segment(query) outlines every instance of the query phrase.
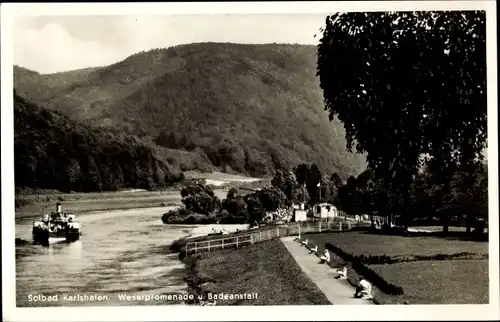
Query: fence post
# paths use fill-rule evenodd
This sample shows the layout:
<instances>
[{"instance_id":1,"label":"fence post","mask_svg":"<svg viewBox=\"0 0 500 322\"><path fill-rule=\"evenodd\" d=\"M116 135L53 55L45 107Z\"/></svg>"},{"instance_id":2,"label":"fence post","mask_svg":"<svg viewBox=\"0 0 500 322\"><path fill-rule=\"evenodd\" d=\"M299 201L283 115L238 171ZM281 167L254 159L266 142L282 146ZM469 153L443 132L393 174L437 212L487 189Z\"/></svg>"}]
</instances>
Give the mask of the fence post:
<instances>
[{"instance_id":1,"label":"fence post","mask_svg":"<svg viewBox=\"0 0 500 322\"><path fill-rule=\"evenodd\" d=\"M348 230L352 229L351 228L351 222L348 222Z\"/></svg>"},{"instance_id":2,"label":"fence post","mask_svg":"<svg viewBox=\"0 0 500 322\"><path fill-rule=\"evenodd\" d=\"M224 239L222 239L222 249L224 249Z\"/></svg>"},{"instance_id":3,"label":"fence post","mask_svg":"<svg viewBox=\"0 0 500 322\"><path fill-rule=\"evenodd\" d=\"M195 253L197 253L197 242L195 242Z\"/></svg>"},{"instance_id":4,"label":"fence post","mask_svg":"<svg viewBox=\"0 0 500 322\"><path fill-rule=\"evenodd\" d=\"M189 243L187 243L186 245L185 252L187 258L188 255L188 251Z\"/></svg>"},{"instance_id":5,"label":"fence post","mask_svg":"<svg viewBox=\"0 0 500 322\"><path fill-rule=\"evenodd\" d=\"M298 233L300 239L301 236L301 223L299 220L298 225Z\"/></svg>"},{"instance_id":6,"label":"fence post","mask_svg":"<svg viewBox=\"0 0 500 322\"><path fill-rule=\"evenodd\" d=\"M280 234L279 233L279 225L277 228L277 235L278 239Z\"/></svg>"},{"instance_id":7,"label":"fence post","mask_svg":"<svg viewBox=\"0 0 500 322\"><path fill-rule=\"evenodd\" d=\"M253 239L253 235L254 234L250 235L251 239L251 244L253 244L254 243Z\"/></svg>"},{"instance_id":8,"label":"fence post","mask_svg":"<svg viewBox=\"0 0 500 322\"><path fill-rule=\"evenodd\" d=\"M236 248L238 248L238 237L236 237Z\"/></svg>"},{"instance_id":9,"label":"fence post","mask_svg":"<svg viewBox=\"0 0 500 322\"><path fill-rule=\"evenodd\" d=\"M210 240L208 240L208 251L210 251Z\"/></svg>"},{"instance_id":10,"label":"fence post","mask_svg":"<svg viewBox=\"0 0 500 322\"><path fill-rule=\"evenodd\" d=\"M339 231L342 231L342 222L339 222Z\"/></svg>"},{"instance_id":11,"label":"fence post","mask_svg":"<svg viewBox=\"0 0 500 322\"><path fill-rule=\"evenodd\" d=\"M263 241L262 240L262 231L260 231L259 234L259 242Z\"/></svg>"},{"instance_id":12,"label":"fence post","mask_svg":"<svg viewBox=\"0 0 500 322\"><path fill-rule=\"evenodd\" d=\"M321 219L319 222L319 231L321 234Z\"/></svg>"}]
</instances>

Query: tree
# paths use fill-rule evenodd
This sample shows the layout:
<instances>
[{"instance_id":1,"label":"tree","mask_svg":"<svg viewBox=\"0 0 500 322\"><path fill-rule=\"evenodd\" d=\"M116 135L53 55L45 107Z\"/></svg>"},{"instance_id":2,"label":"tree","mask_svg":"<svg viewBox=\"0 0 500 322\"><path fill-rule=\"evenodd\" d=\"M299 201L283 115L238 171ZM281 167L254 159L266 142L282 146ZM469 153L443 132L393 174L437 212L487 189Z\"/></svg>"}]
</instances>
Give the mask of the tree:
<instances>
[{"instance_id":1,"label":"tree","mask_svg":"<svg viewBox=\"0 0 500 322\"><path fill-rule=\"evenodd\" d=\"M318 74L324 95L325 109L329 111L330 120L337 116L343 123L346 131L347 148L350 152L354 146L359 153L366 153L368 165L378 176L388 179L388 189L401 197L403 205L410 201L409 188L419 168L432 159L443 168L436 178L444 188L444 194L448 192L451 179L458 164L466 164L483 157L482 153L486 143L486 47L485 12L445 11L440 12L344 13L327 17L323 35L318 46ZM448 229L444 219L443 230Z\"/></svg>"},{"instance_id":2,"label":"tree","mask_svg":"<svg viewBox=\"0 0 500 322\"><path fill-rule=\"evenodd\" d=\"M256 192L255 193L249 194L244 197L244 199L247 205L248 215L248 223L252 224L255 222L260 222L265 215L265 209L260 201Z\"/></svg>"},{"instance_id":3,"label":"tree","mask_svg":"<svg viewBox=\"0 0 500 322\"><path fill-rule=\"evenodd\" d=\"M299 187L294 175L293 172L281 169L277 169L276 173L271 182L273 186L281 190L285 195L289 203L295 202L294 197L296 195L296 191Z\"/></svg>"},{"instance_id":4,"label":"tree","mask_svg":"<svg viewBox=\"0 0 500 322\"><path fill-rule=\"evenodd\" d=\"M220 200L214 194L213 190L209 187L199 183L195 183L193 184L189 184L181 189L182 203L185 205L186 209L196 213L203 214L207 215L215 211L220 208Z\"/></svg>"},{"instance_id":5,"label":"tree","mask_svg":"<svg viewBox=\"0 0 500 322\"><path fill-rule=\"evenodd\" d=\"M232 188L228 191L227 198L222 201L222 209L225 210L229 214L246 219L248 216L247 205L243 197L239 195L237 188Z\"/></svg>"},{"instance_id":6,"label":"tree","mask_svg":"<svg viewBox=\"0 0 500 322\"><path fill-rule=\"evenodd\" d=\"M294 174L295 172L296 179L299 185L301 185L301 186L305 184L310 172L309 167L307 164L302 164L304 163L300 164L294 169Z\"/></svg>"},{"instance_id":7,"label":"tree","mask_svg":"<svg viewBox=\"0 0 500 322\"><path fill-rule=\"evenodd\" d=\"M279 189L275 187L268 187L260 190L256 192L259 201L263 208L269 211L274 211L284 206L286 202L286 195Z\"/></svg>"},{"instance_id":8,"label":"tree","mask_svg":"<svg viewBox=\"0 0 500 322\"><path fill-rule=\"evenodd\" d=\"M345 211L350 214L354 214L357 212L356 201L356 177L350 176L347 180L345 185L339 188L338 197L338 204L339 208Z\"/></svg>"},{"instance_id":9,"label":"tree","mask_svg":"<svg viewBox=\"0 0 500 322\"><path fill-rule=\"evenodd\" d=\"M330 178L330 180L334 185L336 188L340 188L341 187L343 183L342 184L342 179L340 177L338 173L333 173Z\"/></svg>"},{"instance_id":10,"label":"tree","mask_svg":"<svg viewBox=\"0 0 500 322\"><path fill-rule=\"evenodd\" d=\"M228 192L226 198L230 200L231 199L233 199L239 197L239 191L235 188L231 188Z\"/></svg>"},{"instance_id":11,"label":"tree","mask_svg":"<svg viewBox=\"0 0 500 322\"><path fill-rule=\"evenodd\" d=\"M301 186L305 185L307 190L307 194L309 197L309 203L317 203L320 199L320 189L317 185L323 180L321 172L315 163L312 163L310 166L306 164L300 164L294 169L294 173L298 184ZM324 196L323 191L321 196Z\"/></svg>"}]
</instances>

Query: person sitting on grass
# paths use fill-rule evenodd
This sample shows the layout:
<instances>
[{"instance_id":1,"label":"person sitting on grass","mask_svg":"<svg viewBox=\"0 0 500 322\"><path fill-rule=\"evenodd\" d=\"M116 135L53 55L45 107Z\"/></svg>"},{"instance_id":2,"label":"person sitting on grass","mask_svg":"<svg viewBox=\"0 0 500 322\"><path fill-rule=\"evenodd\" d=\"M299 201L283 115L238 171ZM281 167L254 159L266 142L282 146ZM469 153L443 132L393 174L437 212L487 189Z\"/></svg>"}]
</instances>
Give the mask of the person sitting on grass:
<instances>
[{"instance_id":1,"label":"person sitting on grass","mask_svg":"<svg viewBox=\"0 0 500 322\"><path fill-rule=\"evenodd\" d=\"M330 260L330 255L328 250L326 248L322 256L320 257L321 263L328 263Z\"/></svg>"},{"instance_id":2,"label":"person sitting on grass","mask_svg":"<svg viewBox=\"0 0 500 322\"><path fill-rule=\"evenodd\" d=\"M369 282L362 276L360 276L360 281L356 289L356 293L355 293L354 297L358 298L367 299L372 299L372 288L370 282Z\"/></svg>"},{"instance_id":3,"label":"person sitting on grass","mask_svg":"<svg viewBox=\"0 0 500 322\"><path fill-rule=\"evenodd\" d=\"M337 270L336 272L338 275L337 279L347 279L347 267L344 265L342 268Z\"/></svg>"}]
</instances>

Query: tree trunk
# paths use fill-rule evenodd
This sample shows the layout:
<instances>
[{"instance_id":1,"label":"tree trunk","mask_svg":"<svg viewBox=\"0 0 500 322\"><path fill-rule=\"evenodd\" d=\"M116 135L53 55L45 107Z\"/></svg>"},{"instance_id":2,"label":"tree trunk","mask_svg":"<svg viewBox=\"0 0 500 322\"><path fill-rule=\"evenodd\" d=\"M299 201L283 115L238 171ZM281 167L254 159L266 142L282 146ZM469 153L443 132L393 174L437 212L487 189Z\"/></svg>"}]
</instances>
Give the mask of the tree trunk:
<instances>
[{"instance_id":1,"label":"tree trunk","mask_svg":"<svg viewBox=\"0 0 500 322\"><path fill-rule=\"evenodd\" d=\"M441 205L441 217L443 228L443 234L447 235L449 231L450 217L450 208L449 201L451 188L450 185L451 177L450 175L450 179L446 179L443 189L441 197L442 198Z\"/></svg>"},{"instance_id":2,"label":"tree trunk","mask_svg":"<svg viewBox=\"0 0 500 322\"><path fill-rule=\"evenodd\" d=\"M410 195L409 191L410 185L408 184L403 190L403 198L401 207L399 207L400 211L400 215L402 219L402 222L405 233L406 231L407 233L408 229L410 221L410 214L409 210L410 204Z\"/></svg>"},{"instance_id":3,"label":"tree trunk","mask_svg":"<svg viewBox=\"0 0 500 322\"><path fill-rule=\"evenodd\" d=\"M405 232L407 232L409 227L408 219L406 215L403 215L403 227Z\"/></svg>"},{"instance_id":4,"label":"tree trunk","mask_svg":"<svg viewBox=\"0 0 500 322\"><path fill-rule=\"evenodd\" d=\"M466 219L466 233L469 234L472 232L472 228L475 223L476 223L477 217L476 215L472 213L473 210L469 208L468 210L467 208L468 213Z\"/></svg>"},{"instance_id":5,"label":"tree trunk","mask_svg":"<svg viewBox=\"0 0 500 322\"><path fill-rule=\"evenodd\" d=\"M445 210L441 216L442 223L443 227L443 231L442 229L443 234L448 234L449 230L449 213L448 215L447 210Z\"/></svg>"}]
</instances>

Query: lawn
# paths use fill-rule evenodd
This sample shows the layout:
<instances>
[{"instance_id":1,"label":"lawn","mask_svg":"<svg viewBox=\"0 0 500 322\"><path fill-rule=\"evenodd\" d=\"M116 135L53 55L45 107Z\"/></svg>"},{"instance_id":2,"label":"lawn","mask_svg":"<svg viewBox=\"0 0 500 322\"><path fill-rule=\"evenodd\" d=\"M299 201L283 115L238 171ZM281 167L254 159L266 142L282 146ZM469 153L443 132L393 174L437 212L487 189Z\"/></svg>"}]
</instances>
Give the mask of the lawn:
<instances>
[{"instance_id":1,"label":"lawn","mask_svg":"<svg viewBox=\"0 0 500 322\"><path fill-rule=\"evenodd\" d=\"M447 239L435 236L427 236L410 237L391 235L373 234L363 231L355 232L331 233L308 235L309 240L313 240L317 245L323 245L328 242L336 246L353 255L387 255L393 257L397 256L412 255L428 256L440 254L453 254L466 252L478 254L488 254L488 243L482 242Z\"/></svg>"},{"instance_id":2,"label":"lawn","mask_svg":"<svg viewBox=\"0 0 500 322\"><path fill-rule=\"evenodd\" d=\"M221 250L193 255L185 259L188 275L187 279L190 291L198 294L203 292L235 294L248 293L258 293L257 299L249 300L230 300L218 301L216 305L326 305L330 304L326 297L317 287L303 272L280 240L276 239L244 247L238 250ZM199 288L205 281L207 283Z\"/></svg>"},{"instance_id":3,"label":"lawn","mask_svg":"<svg viewBox=\"0 0 500 322\"><path fill-rule=\"evenodd\" d=\"M368 266L390 283L403 287L406 291L404 295L397 297L387 295L383 293L379 293L379 300L385 304L395 304L403 301L407 301L411 304L488 304L489 300L489 286L488 260L448 260L446 261L423 261L402 263L398 263L387 265L372 265Z\"/></svg>"},{"instance_id":4,"label":"lawn","mask_svg":"<svg viewBox=\"0 0 500 322\"><path fill-rule=\"evenodd\" d=\"M441 254L449 255L463 253L473 253L472 259L464 260L460 259L420 260L413 258L411 262L403 262L381 265L365 264L388 282L404 289L404 295L398 296L385 294L374 284L374 296L379 304L401 304L407 301L411 304L471 304L488 303L488 259L477 259L488 256L488 243L455 239L447 239L435 236L417 236L409 237L375 234L359 231L357 232L327 233L307 235L310 243L323 250L325 243L330 243L353 255L377 256L384 255L398 259L409 258L413 256L431 256ZM349 265L349 281L355 285L359 279L359 274ZM340 262L337 257L334 263L338 266Z\"/></svg>"}]
</instances>

